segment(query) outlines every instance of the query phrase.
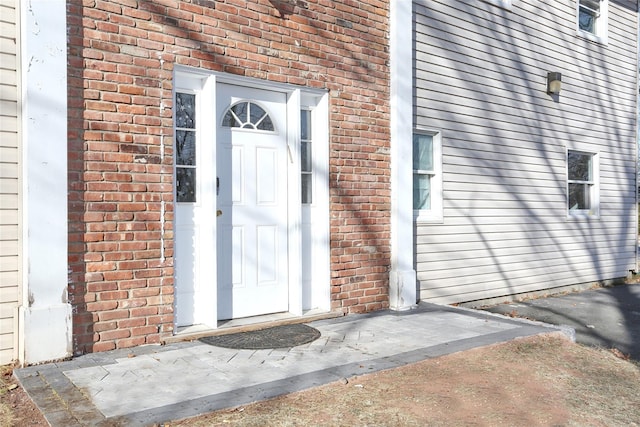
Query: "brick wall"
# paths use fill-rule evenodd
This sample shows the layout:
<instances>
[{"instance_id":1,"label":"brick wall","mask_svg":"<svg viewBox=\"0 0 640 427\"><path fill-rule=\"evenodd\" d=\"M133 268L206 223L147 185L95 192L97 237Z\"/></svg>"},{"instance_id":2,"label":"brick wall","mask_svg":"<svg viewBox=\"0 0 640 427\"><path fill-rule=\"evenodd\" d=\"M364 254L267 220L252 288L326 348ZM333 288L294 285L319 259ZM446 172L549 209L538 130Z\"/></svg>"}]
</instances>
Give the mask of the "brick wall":
<instances>
[{"instance_id":1,"label":"brick wall","mask_svg":"<svg viewBox=\"0 0 640 427\"><path fill-rule=\"evenodd\" d=\"M188 1L166 0L68 0L69 51L69 251L70 275L69 293L74 307L74 350L76 354L157 342L173 330L172 70L175 64L330 90L331 309L357 313L387 307L390 249L388 1L266 0Z\"/></svg>"}]
</instances>

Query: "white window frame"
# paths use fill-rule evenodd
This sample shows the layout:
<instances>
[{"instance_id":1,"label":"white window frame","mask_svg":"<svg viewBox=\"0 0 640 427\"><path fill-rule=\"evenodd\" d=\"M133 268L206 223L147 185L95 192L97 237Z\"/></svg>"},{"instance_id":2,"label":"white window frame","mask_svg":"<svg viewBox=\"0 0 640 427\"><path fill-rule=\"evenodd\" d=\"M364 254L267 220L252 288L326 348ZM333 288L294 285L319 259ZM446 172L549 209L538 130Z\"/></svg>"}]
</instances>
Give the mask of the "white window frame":
<instances>
[{"instance_id":1,"label":"white window frame","mask_svg":"<svg viewBox=\"0 0 640 427\"><path fill-rule=\"evenodd\" d=\"M507 10L511 10L512 8L512 1L514 0L483 0L486 2L503 8Z\"/></svg>"},{"instance_id":2,"label":"white window frame","mask_svg":"<svg viewBox=\"0 0 640 427\"><path fill-rule=\"evenodd\" d=\"M300 173L301 177L301 189L302 190L303 175L309 176L309 183L311 187L310 192L311 201L301 201L302 206L308 205L312 205L314 200L315 182L314 159L313 155L314 143L314 136L316 132L314 116L314 108L306 105L301 105L300 112L304 111L309 113L309 127L311 130L308 134L307 139L300 138L300 151L302 154L302 144L306 142L310 144L310 149L309 156L311 156L311 170L307 171L302 169L302 157L301 160L301 169ZM301 190L301 198L303 198Z\"/></svg>"},{"instance_id":3,"label":"white window frame","mask_svg":"<svg viewBox=\"0 0 640 427\"><path fill-rule=\"evenodd\" d=\"M607 45L608 39L608 0L599 0L600 4L599 16L596 21L595 29L594 33L580 29L579 21L581 4L583 0L576 0L576 26L577 34L580 36L599 43Z\"/></svg>"},{"instance_id":4,"label":"white window frame","mask_svg":"<svg viewBox=\"0 0 640 427\"><path fill-rule=\"evenodd\" d=\"M566 150L565 160L566 174L566 195L565 206L567 210L567 216L569 219L592 218L600 218L600 181L599 152L595 151L568 147ZM569 179L569 173L568 156L569 152L573 152L591 156L591 164L592 180L583 182ZM573 210L569 209L569 183L584 183L590 185L590 205L589 209Z\"/></svg>"},{"instance_id":5,"label":"white window frame","mask_svg":"<svg viewBox=\"0 0 640 427\"><path fill-rule=\"evenodd\" d=\"M433 152L433 170L432 179L430 184L431 188L431 192L430 209L425 209L413 210L414 220L418 223L431 223L443 221L443 201L442 178L442 132L436 130L417 127L413 129L412 140L414 135L427 135L432 136ZM411 191L413 201L413 187ZM413 157L411 160L413 166Z\"/></svg>"},{"instance_id":6,"label":"white window frame","mask_svg":"<svg viewBox=\"0 0 640 427\"><path fill-rule=\"evenodd\" d=\"M198 140L202 133L200 123L201 117L201 91L190 87L186 89L175 88L173 94L173 102L176 103L176 97L178 93L186 94L195 96L196 125L193 129L187 128L180 128L176 126L175 111L174 114L174 140L173 151L177 157L177 131L182 130L192 131L195 135L195 161L194 165L178 165L174 159L174 186L173 190L175 203L186 204L190 204L199 205L199 201L201 197L200 190L201 172L199 162L201 161L200 144ZM178 201L177 186L177 172L178 168L193 169L195 176L194 201Z\"/></svg>"}]
</instances>

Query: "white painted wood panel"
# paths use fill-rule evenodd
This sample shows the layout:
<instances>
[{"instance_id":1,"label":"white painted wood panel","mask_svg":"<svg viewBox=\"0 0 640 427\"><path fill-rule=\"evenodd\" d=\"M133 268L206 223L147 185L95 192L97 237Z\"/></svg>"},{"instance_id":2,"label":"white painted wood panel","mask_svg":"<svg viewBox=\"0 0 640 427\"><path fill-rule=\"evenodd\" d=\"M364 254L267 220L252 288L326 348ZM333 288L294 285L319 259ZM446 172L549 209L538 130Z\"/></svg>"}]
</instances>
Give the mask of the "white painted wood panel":
<instances>
[{"instance_id":1,"label":"white painted wood panel","mask_svg":"<svg viewBox=\"0 0 640 427\"><path fill-rule=\"evenodd\" d=\"M446 303L486 298L625 276L635 265L636 228L635 183L636 131L637 5L610 3L608 45L604 46L576 35L575 2L518 0L510 11L479 1L414 0L415 56L414 124L442 132L444 212L442 224L416 224L416 267L421 299ZM599 152L600 193L600 217L581 220L567 218L566 193L566 146L577 146ZM555 99L546 93L546 75L549 70L563 73L563 90Z\"/></svg>"}]
</instances>

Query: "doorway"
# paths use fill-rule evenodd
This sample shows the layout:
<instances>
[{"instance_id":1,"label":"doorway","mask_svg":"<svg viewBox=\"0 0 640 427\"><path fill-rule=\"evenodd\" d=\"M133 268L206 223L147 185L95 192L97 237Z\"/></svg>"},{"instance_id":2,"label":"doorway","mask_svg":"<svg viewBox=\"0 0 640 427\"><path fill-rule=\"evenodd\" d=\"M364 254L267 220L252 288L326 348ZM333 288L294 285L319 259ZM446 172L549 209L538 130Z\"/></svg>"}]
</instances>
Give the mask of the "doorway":
<instances>
[{"instance_id":1,"label":"doorway","mask_svg":"<svg viewBox=\"0 0 640 427\"><path fill-rule=\"evenodd\" d=\"M330 311L329 290L328 99L326 91L310 90L231 76L180 69L176 71L174 99L175 217L175 313L176 327L200 325L215 329L219 321L278 313L298 316L310 311Z\"/></svg>"}]
</instances>

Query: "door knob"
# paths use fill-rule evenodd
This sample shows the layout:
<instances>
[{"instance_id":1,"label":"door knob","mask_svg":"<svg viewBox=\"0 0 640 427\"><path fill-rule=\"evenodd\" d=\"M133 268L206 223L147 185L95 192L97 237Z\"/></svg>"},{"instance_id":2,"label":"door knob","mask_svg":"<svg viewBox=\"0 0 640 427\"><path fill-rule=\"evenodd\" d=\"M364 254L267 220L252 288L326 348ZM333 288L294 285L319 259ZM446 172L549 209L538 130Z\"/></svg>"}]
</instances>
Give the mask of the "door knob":
<instances>
[{"instance_id":1,"label":"door knob","mask_svg":"<svg viewBox=\"0 0 640 427\"><path fill-rule=\"evenodd\" d=\"M216 212L216 216L218 217L222 215L222 210L217 210Z\"/></svg>"}]
</instances>

